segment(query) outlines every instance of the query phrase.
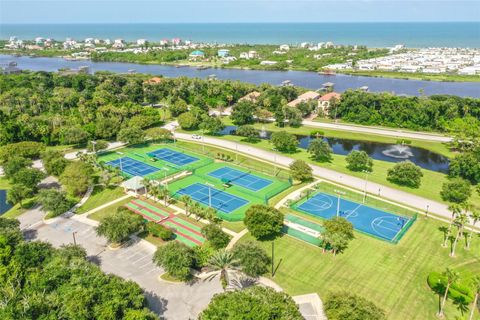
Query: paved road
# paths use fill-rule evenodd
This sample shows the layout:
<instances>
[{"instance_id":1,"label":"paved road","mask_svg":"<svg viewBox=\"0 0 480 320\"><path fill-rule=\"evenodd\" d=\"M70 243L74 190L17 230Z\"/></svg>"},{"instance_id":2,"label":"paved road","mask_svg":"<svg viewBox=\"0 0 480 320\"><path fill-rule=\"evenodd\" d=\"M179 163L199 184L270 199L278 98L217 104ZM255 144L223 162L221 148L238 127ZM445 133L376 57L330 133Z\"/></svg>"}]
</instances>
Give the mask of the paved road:
<instances>
[{"instance_id":1,"label":"paved road","mask_svg":"<svg viewBox=\"0 0 480 320\"><path fill-rule=\"evenodd\" d=\"M445 218L449 219L451 214L448 210L447 206L441 203L408 193L401 191L372 182L367 182L367 192L377 195L380 189L380 195L384 198L388 199L417 208L423 211L429 206L429 212L433 212ZM197 143L204 141L205 143L218 146L254 156L262 159L276 163L283 166L288 166L294 159L283 155L246 145L226 140L204 136L202 141L192 139L191 134L179 133L175 133L176 138L186 140L193 141ZM335 182L360 190L364 190L365 184L365 180L352 176L316 166L311 164L314 175L322 178L328 180Z\"/></svg>"},{"instance_id":2,"label":"paved road","mask_svg":"<svg viewBox=\"0 0 480 320\"><path fill-rule=\"evenodd\" d=\"M116 250L111 250L107 248L105 239L97 236L92 226L75 220L64 218L58 218L54 223L46 224L41 221L43 214L38 208L28 211L19 218L21 225L28 238L50 242L56 247L73 242L73 232L75 232L77 243L86 249L90 260L99 265L104 272L111 273L136 282L144 289L151 308L165 319L194 319L207 306L213 295L223 291L217 278L211 281L201 281L191 284L175 284L164 282L157 278L164 271L153 264L152 258L155 248L144 242L134 241L127 247Z\"/></svg>"},{"instance_id":3,"label":"paved road","mask_svg":"<svg viewBox=\"0 0 480 320\"><path fill-rule=\"evenodd\" d=\"M386 129L370 127L344 124L326 123L305 120L301 123L306 126L316 127L339 130L354 132L359 132L379 135L403 138L425 140L439 142L447 142L452 141L452 138L433 134L406 131L391 129Z\"/></svg>"}]
</instances>

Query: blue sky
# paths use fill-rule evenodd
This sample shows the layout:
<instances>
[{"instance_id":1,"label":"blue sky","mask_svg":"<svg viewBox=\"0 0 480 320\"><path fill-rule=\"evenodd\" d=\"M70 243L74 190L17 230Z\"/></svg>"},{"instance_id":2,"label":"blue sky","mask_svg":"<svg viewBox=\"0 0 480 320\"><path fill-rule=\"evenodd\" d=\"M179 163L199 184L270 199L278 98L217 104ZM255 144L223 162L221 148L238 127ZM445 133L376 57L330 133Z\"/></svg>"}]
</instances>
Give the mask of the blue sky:
<instances>
[{"instance_id":1,"label":"blue sky","mask_svg":"<svg viewBox=\"0 0 480 320\"><path fill-rule=\"evenodd\" d=\"M480 0L461 1L441 0L308 0L221 0L211 1L189 0L152 0L148 1L120 0L101 0L93 1L87 0L37 1L15 0L0 0L0 23L163 23L186 22L353 22L362 21L369 22L392 21L480 21Z\"/></svg>"}]
</instances>

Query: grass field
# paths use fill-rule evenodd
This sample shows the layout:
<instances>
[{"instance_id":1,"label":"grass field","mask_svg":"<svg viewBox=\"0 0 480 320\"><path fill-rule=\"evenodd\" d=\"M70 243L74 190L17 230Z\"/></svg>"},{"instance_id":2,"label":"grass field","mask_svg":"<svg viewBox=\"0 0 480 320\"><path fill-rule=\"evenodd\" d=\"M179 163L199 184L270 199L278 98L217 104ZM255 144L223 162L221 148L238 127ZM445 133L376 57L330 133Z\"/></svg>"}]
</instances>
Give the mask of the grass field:
<instances>
[{"instance_id":1,"label":"grass field","mask_svg":"<svg viewBox=\"0 0 480 320\"><path fill-rule=\"evenodd\" d=\"M123 189L119 187L106 187L99 185L95 186L91 195L87 201L78 209L76 213L79 214L85 213L93 209L123 196L124 194Z\"/></svg>"},{"instance_id":2,"label":"grass field","mask_svg":"<svg viewBox=\"0 0 480 320\"><path fill-rule=\"evenodd\" d=\"M184 153L185 151L175 147L173 143L161 144L150 144L145 144L130 146L115 151L102 153L98 158L98 162L104 162L106 163L124 157L128 157L159 169L160 170L146 175L145 178L152 179L162 179L166 176L169 176L178 172L184 169L189 169L198 167L209 163L211 160L203 156L195 154L188 154L199 159L185 166L178 166L167 161L157 159L153 162L147 154L154 151L165 148ZM124 172L124 176L131 177L131 175Z\"/></svg>"},{"instance_id":3,"label":"grass field","mask_svg":"<svg viewBox=\"0 0 480 320\"><path fill-rule=\"evenodd\" d=\"M88 214L88 218L98 221L100 221L107 215L115 213L118 207L124 206L124 205L132 200L132 198L129 198L122 200L89 215Z\"/></svg>"},{"instance_id":4,"label":"grass field","mask_svg":"<svg viewBox=\"0 0 480 320\"><path fill-rule=\"evenodd\" d=\"M397 320L418 320L435 319L439 298L431 291L426 282L428 274L432 271L443 272L446 267L458 267L465 275L480 274L480 237L475 237L472 248L468 251L462 248L463 244L459 244L457 258L450 258L448 249L442 248L443 233L438 229L446 225L436 220L422 218L418 219L399 244L393 245L355 232L356 237L345 252L334 257L329 253L322 253L321 249L287 236L275 240L275 262L279 267L273 279L291 295L295 295L316 292L324 299L329 292L345 290L365 297L373 301L387 311L388 319ZM454 319L461 314L453 304L448 303L446 311L447 319ZM271 249L271 242L259 242L270 255ZM253 240L248 233L241 241ZM288 208L283 211L293 213Z\"/></svg>"}]
</instances>

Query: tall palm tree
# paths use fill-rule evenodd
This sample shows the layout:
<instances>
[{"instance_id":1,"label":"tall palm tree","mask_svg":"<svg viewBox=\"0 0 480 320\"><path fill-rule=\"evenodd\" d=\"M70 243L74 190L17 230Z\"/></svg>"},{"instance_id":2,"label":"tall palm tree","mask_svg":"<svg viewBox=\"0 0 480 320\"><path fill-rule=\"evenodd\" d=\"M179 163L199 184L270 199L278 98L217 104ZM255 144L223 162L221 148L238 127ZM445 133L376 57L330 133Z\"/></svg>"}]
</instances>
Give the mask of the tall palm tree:
<instances>
[{"instance_id":1,"label":"tall palm tree","mask_svg":"<svg viewBox=\"0 0 480 320\"><path fill-rule=\"evenodd\" d=\"M447 284L445 290L444 296L442 300L442 301L438 315L441 317L445 316L444 315L444 309L445 305L448 295L449 290L452 284L459 280L459 273L450 269L451 268L447 268L443 275L447 277Z\"/></svg>"},{"instance_id":2,"label":"tall palm tree","mask_svg":"<svg viewBox=\"0 0 480 320\"><path fill-rule=\"evenodd\" d=\"M191 206L192 201L191 197L187 195L183 195L178 199L185 204L185 212L187 216L189 215L189 211L188 211L190 204Z\"/></svg>"},{"instance_id":3,"label":"tall palm tree","mask_svg":"<svg viewBox=\"0 0 480 320\"><path fill-rule=\"evenodd\" d=\"M167 207L169 196L169 191L165 188L159 188L158 192L159 197L164 200L165 207L166 205Z\"/></svg>"},{"instance_id":4,"label":"tall palm tree","mask_svg":"<svg viewBox=\"0 0 480 320\"><path fill-rule=\"evenodd\" d=\"M145 196L148 200L149 192L151 192L151 189L153 189L153 183L150 179L146 178L143 178L142 181L142 183L145 189Z\"/></svg>"},{"instance_id":5,"label":"tall palm tree","mask_svg":"<svg viewBox=\"0 0 480 320\"><path fill-rule=\"evenodd\" d=\"M477 310L477 305L480 294L480 276L476 276L474 279L474 289L475 294L472 308L470 313L469 320L473 320L475 318L473 318L476 308Z\"/></svg>"},{"instance_id":6,"label":"tall palm tree","mask_svg":"<svg viewBox=\"0 0 480 320\"><path fill-rule=\"evenodd\" d=\"M472 207L472 209L470 213L470 218L472 221L472 226L475 227L477 222L479 222L480 220L480 211ZM469 250L473 234L473 229L470 229L469 235L468 235L466 247L465 249Z\"/></svg>"},{"instance_id":7,"label":"tall palm tree","mask_svg":"<svg viewBox=\"0 0 480 320\"><path fill-rule=\"evenodd\" d=\"M444 239L443 247L447 247L447 242L449 238L451 232L451 228L453 223L456 216L461 213L462 209L460 205L458 204L450 204L448 208L451 213L452 213L450 222Z\"/></svg>"},{"instance_id":8,"label":"tall palm tree","mask_svg":"<svg viewBox=\"0 0 480 320\"><path fill-rule=\"evenodd\" d=\"M208 269L216 272L206 279L210 279L218 275L220 276L221 285L225 291L230 282L229 276L229 272L236 271L240 271L239 261L234 257L233 252L223 249L214 253L211 257L208 264Z\"/></svg>"},{"instance_id":9,"label":"tall palm tree","mask_svg":"<svg viewBox=\"0 0 480 320\"><path fill-rule=\"evenodd\" d=\"M457 227L457 234L456 234L454 242L452 246L452 250L450 254L451 258L455 256L455 252L456 246L458 242L459 237L463 234L464 227L468 222L468 218L466 214L462 213L459 215L458 215L454 222L454 223Z\"/></svg>"}]
</instances>

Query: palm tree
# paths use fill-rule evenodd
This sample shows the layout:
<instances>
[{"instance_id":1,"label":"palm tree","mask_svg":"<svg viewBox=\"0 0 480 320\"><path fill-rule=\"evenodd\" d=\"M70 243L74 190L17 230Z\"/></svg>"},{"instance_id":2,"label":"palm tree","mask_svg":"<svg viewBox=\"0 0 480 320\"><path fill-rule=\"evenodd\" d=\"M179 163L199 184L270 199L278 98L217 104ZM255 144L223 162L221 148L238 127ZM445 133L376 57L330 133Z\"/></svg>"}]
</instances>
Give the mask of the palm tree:
<instances>
[{"instance_id":1,"label":"palm tree","mask_svg":"<svg viewBox=\"0 0 480 320\"><path fill-rule=\"evenodd\" d=\"M444 239L443 247L447 247L447 242L449 238L451 230L452 225L455 218L462 210L461 206L458 204L450 204L448 208L451 213L452 213L450 222Z\"/></svg>"},{"instance_id":2,"label":"palm tree","mask_svg":"<svg viewBox=\"0 0 480 320\"><path fill-rule=\"evenodd\" d=\"M206 218L206 209L200 206L199 207L196 211L197 221L201 220L202 219Z\"/></svg>"},{"instance_id":3,"label":"palm tree","mask_svg":"<svg viewBox=\"0 0 480 320\"><path fill-rule=\"evenodd\" d=\"M216 252L212 255L209 261L208 266L209 271L216 271L206 279L210 279L218 275L220 276L221 285L225 291L230 282L229 277L229 271L239 271L240 269L239 262L234 256L232 252L224 249Z\"/></svg>"},{"instance_id":4,"label":"palm tree","mask_svg":"<svg viewBox=\"0 0 480 320\"><path fill-rule=\"evenodd\" d=\"M203 209L198 202L193 202L192 204L191 202L190 209L190 214L198 215L197 214L198 212Z\"/></svg>"},{"instance_id":5,"label":"palm tree","mask_svg":"<svg viewBox=\"0 0 480 320\"><path fill-rule=\"evenodd\" d=\"M464 227L468 222L468 218L466 214L462 213L455 219L454 223L457 227L458 228L456 236L454 242L452 246L452 250L450 256L453 257L455 256L455 251L458 240L460 236L463 232Z\"/></svg>"},{"instance_id":6,"label":"palm tree","mask_svg":"<svg viewBox=\"0 0 480 320\"><path fill-rule=\"evenodd\" d=\"M162 199L164 200L165 206L167 206L169 197L169 191L165 188L159 188L158 192L158 196Z\"/></svg>"},{"instance_id":7,"label":"palm tree","mask_svg":"<svg viewBox=\"0 0 480 320\"><path fill-rule=\"evenodd\" d=\"M470 217L472 221L472 225L474 228L476 224L479 220L480 222L480 211L475 209L474 210L473 206L470 215ZM467 240L466 248L465 249L469 250L472 238L473 232L473 228L471 228Z\"/></svg>"},{"instance_id":8,"label":"palm tree","mask_svg":"<svg viewBox=\"0 0 480 320\"><path fill-rule=\"evenodd\" d=\"M189 211L188 211L190 204L191 206L192 201L191 197L187 195L183 195L178 199L185 204L185 213L188 217L189 213Z\"/></svg>"},{"instance_id":9,"label":"palm tree","mask_svg":"<svg viewBox=\"0 0 480 320\"><path fill-rule=\"evenodd\" d=\"M217 222L218 220L218 218L216 214L216 210L213 208L210 207L205 210L205 218L209 221L213 223Z\"/></svg>"},{"instance_id":10,"label":"palm tree","mask_svg":"<svg viewBox=\"0 0 480 320\"><path fill-rule=\"evenodd\" d=\"M159 193L161 188L158 184L157 186L153 186L150 190L150 192L151 196L155 199L159 199Z\"/></svg>"},{"instance_id":11,"label":"palm tree","mask_svg":"<svg viewBox=\"0 0 480 320\"><path fill-rule=\"evenodd\" d=\"M445 290L444 296L442 300L442 301L438 315L439 317L443 317L444 315L444 311L445 303L447 299L449 290L452 284L456 282L459 278L459 273L454 271L449 268L447 268L445 272L443 274L447 279L447 284Z\"/></svg>"},{"instance_id":12,"label":"palm tree","mask_svg":"<svg viewBox=\"0 0 480 320\"><path fill-rule=\"evenodd\" d=\"M145 189L145 196L148 200L148 196L149 192L151 192L153 188L153 183L150 179L146 178L143 178L142 183Z\"/></svg>"},{"instance_id":13,"label":"palm tree","mask_svg":"<svg viewBox=\"0 0 480 320\"><path fill-rule=\"evenodd\" d=\"M474 317L475 310L477 307L478 300L480 295L480 276L476 276L474 279L474 286L475 294L472 308L470 313L469 320L473 320L473 315Z\"/></svg>"}]
</instances>

